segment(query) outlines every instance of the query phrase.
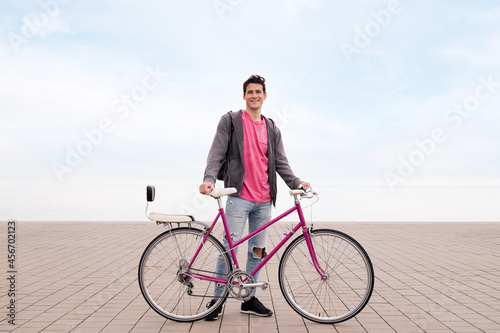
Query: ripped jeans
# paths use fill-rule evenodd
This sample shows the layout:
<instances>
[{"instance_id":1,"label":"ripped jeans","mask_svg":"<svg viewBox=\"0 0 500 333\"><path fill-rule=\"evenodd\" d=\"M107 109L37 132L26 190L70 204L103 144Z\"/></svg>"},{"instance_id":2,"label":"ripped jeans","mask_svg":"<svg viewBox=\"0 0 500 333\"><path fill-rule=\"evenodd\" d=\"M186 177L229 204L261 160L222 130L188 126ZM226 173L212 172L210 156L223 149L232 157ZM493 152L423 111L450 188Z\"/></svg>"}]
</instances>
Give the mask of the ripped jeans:
<instances>
[{"instance_id":1,"label":"ripped jeans","mask_svg":"<svg viewBox=\"0 0 500 333\"><path fill-rule=\"evenodd\" d=\"M242 238L247 220L249 221L248 233L253 232L270 221L271 215L271 202L261 203L256 203L237 197L228 197L225 212L226 217L233 244ZM250 273L259 265L262 260L258 255L254 253L254 248L258 248L265 249L267 230L264 230L248 240L248 247L246 267L246 272ZM224 278L226 273L223 260L219 254L216 269L216 277ZM224 288L216 285L214 293L215 298L221 297ZM224 246L227 250L229 247L226 236L224 242ZM254 276L255 281L258 281L259 271Z\"/></svg>"}]
</instances>

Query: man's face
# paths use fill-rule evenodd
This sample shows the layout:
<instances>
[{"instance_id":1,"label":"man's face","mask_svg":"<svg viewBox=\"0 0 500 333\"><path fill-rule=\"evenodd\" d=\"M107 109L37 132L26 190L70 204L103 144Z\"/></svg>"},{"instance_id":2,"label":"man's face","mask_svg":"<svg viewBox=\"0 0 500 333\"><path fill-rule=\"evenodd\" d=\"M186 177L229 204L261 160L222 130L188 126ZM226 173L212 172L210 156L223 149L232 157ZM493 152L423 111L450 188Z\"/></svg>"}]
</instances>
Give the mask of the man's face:
<instances>
[{"instance_id":1,"label":"man's face","mask_svg":"<svg viewBox=\"0 0 500 333\"><path fill-rule=\"evenodd\" d=\"M246 102L247 111L248 110L259 110L267 96L267 95L268 94L263 92L263 88L261 84L253 83L249 83L246 88L246 91L243 97Z\"/></svg>"}]
</instances>

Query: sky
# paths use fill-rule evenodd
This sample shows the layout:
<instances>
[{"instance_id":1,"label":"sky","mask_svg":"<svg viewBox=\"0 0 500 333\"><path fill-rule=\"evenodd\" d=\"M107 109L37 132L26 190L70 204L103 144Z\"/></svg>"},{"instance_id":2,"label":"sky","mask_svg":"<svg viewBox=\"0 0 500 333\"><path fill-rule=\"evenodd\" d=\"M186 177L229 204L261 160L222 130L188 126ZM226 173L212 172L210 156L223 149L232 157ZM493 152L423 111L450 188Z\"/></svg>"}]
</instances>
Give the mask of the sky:
<instances>
[{"instance_id":1,"label":"sky","mask_svg":"<svg viewBox=\"0 0 500 333\"><path fill-rule=\"evenodd\" d=\"M85 212L96 210L95 219L128 219L109 210L131 213L143 208L144 185L156 184L179 211L183 199L197 212L196 202L206 202L195 193L203 177L206 159L218 121L225 111L243 109L242 84L252 73L266 77L268 94L262 113L275 120L282 132L287 156L295 173L323 194L317 209L322 220L444 220L499 221L500 209L495 200L500 194L500 118L500 5L495 1L337 1L315 0L247 1L243 0L165 1L29 1L0 3L0 199L0 219L45 219L87 219ZM281 197L290 205L284 184L280 184Z\"/></svg>"}]
</instances>

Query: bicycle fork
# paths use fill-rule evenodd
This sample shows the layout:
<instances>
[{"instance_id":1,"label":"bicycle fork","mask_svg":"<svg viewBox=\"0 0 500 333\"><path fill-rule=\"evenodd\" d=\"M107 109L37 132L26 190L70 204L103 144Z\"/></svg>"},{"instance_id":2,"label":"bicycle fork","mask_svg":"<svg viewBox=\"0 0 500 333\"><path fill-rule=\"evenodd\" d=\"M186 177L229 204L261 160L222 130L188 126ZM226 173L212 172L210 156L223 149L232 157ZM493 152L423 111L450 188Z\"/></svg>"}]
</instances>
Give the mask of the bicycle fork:
<instances>
[{"instance_id":1,"label":"bicycle fork","mask_svg":"<svg viewBox=\"0 0 500 333\"><path fill-rule=\"evenodd\" d=\"M320 265L315 252L312 239L313 239L313 236L309 228L305 228L304 231L304 235L311 257L314 266L316 270L321 277L322 281L323 280L329 279L326 272Z\"/></svg>"}]
</instances>

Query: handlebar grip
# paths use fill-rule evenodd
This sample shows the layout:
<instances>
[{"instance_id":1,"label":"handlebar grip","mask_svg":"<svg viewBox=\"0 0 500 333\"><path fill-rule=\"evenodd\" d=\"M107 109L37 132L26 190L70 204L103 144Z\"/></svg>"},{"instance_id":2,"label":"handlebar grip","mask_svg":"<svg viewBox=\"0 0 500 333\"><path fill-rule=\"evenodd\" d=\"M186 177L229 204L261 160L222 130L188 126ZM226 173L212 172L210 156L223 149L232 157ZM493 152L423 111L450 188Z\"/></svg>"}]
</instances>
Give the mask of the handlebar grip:
<instances>
[{"instance_id":1,"label":"handlebar grip","mask_svg":"<svg viewBox=\"0 0 500 333\"><path fill-rule=\"evenodd\" d=\"M309 187L305 188L301 185L299 185L299 189L303 190L305 194L306 193L307 194L308 193L312 193L313 195L317 195L318 193L314 191L313 191L312 187Z\"/></svg>"}]
</instances>

